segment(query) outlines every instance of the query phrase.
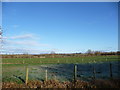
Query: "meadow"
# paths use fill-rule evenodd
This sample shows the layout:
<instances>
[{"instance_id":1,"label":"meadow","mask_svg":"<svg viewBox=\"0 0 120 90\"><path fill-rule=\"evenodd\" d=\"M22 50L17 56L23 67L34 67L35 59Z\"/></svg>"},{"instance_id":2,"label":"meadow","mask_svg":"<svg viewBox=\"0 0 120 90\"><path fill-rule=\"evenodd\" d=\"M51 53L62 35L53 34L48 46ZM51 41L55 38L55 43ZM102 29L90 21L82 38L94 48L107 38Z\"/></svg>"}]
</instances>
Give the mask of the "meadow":
<instances>
[{"instance_id":1,"label":"meadow","mask_svg":"<svg viewBox=\"0 0 120 90\"><path fill-rule=\"evenodd\" d=\"M118 61L119 59L117 55L112 55L114 56L93 56L79 57L69 57L55 58L3 58L2 61L3 64L59 64L57 63L63 64L61 63L65 64L64 63L70 64L73 63L71 64L76 63L93 63L111 61Z\"/></svg>"},{"instance_id":2,"label":"meadow","mask_svg":"<svg viewBox=\"0 0 120 90\"><path fill-rule=\"evenodd\" d=\"M30 68L29 69L29 80L37 80L44 81L45 79L45 70L48 70L48 79L55 79L55 78L60 81L71 81L73 80L74 70L74 65L76 64L78 68L77 69L77 79L87 80L88 81L92 79L93 79L93 66L95 67L96 71L96 78L108 78L110 77L109 72L109 63L112 63L112 72L114 77L118 77L118 72L119 74L118 67L119 63L118 65L119 60L118 56L89 56L85 57L72 57L54 58L6 58L2 59L2 66L3 76L2 78L3 82L11 82L24 83L25 81L26 67Z\"/></svg>"}]
</instances>

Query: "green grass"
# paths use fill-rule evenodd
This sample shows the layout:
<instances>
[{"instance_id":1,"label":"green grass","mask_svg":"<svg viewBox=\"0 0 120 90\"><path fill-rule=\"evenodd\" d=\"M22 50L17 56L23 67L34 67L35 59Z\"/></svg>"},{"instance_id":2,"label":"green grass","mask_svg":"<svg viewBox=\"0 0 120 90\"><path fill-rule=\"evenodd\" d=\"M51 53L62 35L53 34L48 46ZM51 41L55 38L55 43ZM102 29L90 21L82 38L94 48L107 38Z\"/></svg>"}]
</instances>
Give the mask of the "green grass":
<instances>
[{"instance_id":1,"label":"green grass","mask_svg":"<svg viewBox=\"0 0 120 90\"><path fill-rule=\"evenodd\" d=\"M95 63L103 62L107 62L116 61L120 60L118 58L118 56L88 56L90 57L86 56L88 57L73 57L57 58L30 58L32 59L28 58L10 58L2 59L2 62L5 63L12 63L10 64L3 64L2 67L2 73L3 77L2 78L3 82L14 82L21 83L23 82L19 79L13 76L15 75L20 77L25 80L25 71L26 66L28 66L30 70L29 79L30 80L34 80L38 78L44 79L45 74L44 70L40 69L40 70L35 69L37 68L41 65L46 64L58 64L58 63L62 64L81 63L94 63L95 60L97 62ZM30 67L34 67L34 69L32 68ZM23 63L24 60L24 65Z\"/></svg>"},{"instance_id":2,"label":"green grass","mask_svg":"<svg viewBox=\"0 0 120 90\"><path fill-rule=\"evenodd\" d=\"M69 63L67 64L74 63L94 63L94 61L97 62L112 61L118 61L118 56L91 56L87 57L72 57L58 58L7 58L2 60L3 63L20 64L50 64L65 63Z\"/></svg>"}]
</instances>

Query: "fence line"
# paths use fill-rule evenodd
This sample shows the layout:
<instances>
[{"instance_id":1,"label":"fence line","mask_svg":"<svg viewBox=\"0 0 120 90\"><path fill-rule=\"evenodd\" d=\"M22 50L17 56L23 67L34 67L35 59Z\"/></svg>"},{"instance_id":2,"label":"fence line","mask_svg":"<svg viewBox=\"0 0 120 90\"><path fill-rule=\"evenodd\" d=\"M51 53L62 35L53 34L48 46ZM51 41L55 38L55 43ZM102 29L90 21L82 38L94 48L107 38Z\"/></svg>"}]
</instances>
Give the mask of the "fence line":
<instances>
[{"instance_id":1,"label":"fence line","mask_svg":"<svg viewBox=\"0 0 120 90\"><path fill-rule=\"evenodd\" d=\"M73 74L70 72L71 76L73 76L73 80L76 81L78 78L78 74L79 70L78 69L77 70L78 66L76 63L73 68L73 72L72 70ZM112 69L113 67L112 63L109 63L108 65L109 73L108 74L110 78L113 78L113 73ZM93 79L94 79L98 78L96 76L98 75L96 75L98 71L97 70L95 67L94 63L92 66L92 71L90 72L94 73L92 75ZM30 68L26 67L26 76L25 81L26 85L28 82L29 76L28 78L29 74L29 69ZM48 77L51 75L47 75L51 72L48 73L48 68L45 68L45 72L44 70L45 74L44 78L45 76L44 80L47 81L48 81ZM53 79L56 80L57 80L57 76L55 75L53 75ZM82 69L79 74L80 78L78 79L81 79L82 72L81 74ZM65 71L65 69L63 72L60 70L62 73L66 72ZM55 69L58 70L60 69ZM89 67L88 66L88 68L89 68ZM64 68L63 67L63 69L64 69ZM80 69L81 69L81 68L80 67ZM83 69L83 71L84 71L84 70ZM40 72L41 72L41 71L40 70ZM60 72L59 71L59 73L60 73ZM69 75L68 74L68 76L69 76ZM91 77L91 79L92 79L92 78ZM62 75L63 75L63 74L62 74Z\"/></svg>"}]
</instances>

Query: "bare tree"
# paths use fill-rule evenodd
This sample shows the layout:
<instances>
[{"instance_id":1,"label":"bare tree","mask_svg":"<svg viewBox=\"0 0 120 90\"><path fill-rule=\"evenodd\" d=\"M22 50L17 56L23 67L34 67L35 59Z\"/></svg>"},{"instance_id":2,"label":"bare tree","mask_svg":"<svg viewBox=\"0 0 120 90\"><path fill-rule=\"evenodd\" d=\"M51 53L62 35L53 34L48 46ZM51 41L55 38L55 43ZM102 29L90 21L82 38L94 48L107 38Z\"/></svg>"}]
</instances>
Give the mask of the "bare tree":
<instances>
[{"instance_id":1,"label":"bare tree","mask_svg":"<svg viewBox=\"0 0 120 90\"><path fill-rule=\"evenodd\" d=\"M91 48L90 50L89 48L86 53L89 54L93 53L92 52Z\"/></svg>"},{"instance_id":2,"label":"bare tree","mask_svg":"<svg viewBox=\"0 0 120 90\"><path fill-rule=\"evenodd\" d=\"M55 51L51 51L50 55L51 54L55 54Z\"/></svg>"},{"instance_id":3,"label":"bare tree","mask_svg":"<svg viewBox=\"0 0 120 90\"><path fill-rule=\"evenodd\" d=\"M55 56L55 51L51 51L52 57L53 59Z\"/></svg>"}]
</instances>

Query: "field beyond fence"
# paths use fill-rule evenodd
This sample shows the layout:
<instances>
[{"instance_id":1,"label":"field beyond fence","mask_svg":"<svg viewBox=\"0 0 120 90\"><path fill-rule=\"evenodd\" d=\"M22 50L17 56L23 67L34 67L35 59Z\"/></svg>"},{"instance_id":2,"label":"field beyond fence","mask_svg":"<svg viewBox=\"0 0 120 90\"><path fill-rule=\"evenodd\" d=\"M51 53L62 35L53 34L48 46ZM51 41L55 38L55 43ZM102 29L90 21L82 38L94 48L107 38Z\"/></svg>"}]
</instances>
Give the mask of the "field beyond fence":
<instances>
[{"instance_id":1,"label":"field beyond fence","mask_svg":"<svg viewBox=\"0 0 120 90\"><path fill-rule=\"evenodd\" d=\"M3 77L2 79L4 83L13 82L19 84L28 83L31 81L46 81L53 80L61 82L71 82L79 80L80 82L81 80L84 81L89 82L94 80L101 79L106 80L119 78L119 72L120 74L119 67L119 61L118 56L109 56L105 57L101 56L96 56L94 57L84 57L80 58L76 57L58 58L20 58L8 59L10 58L3 59Z\"/></svg>"}]
</instances>

